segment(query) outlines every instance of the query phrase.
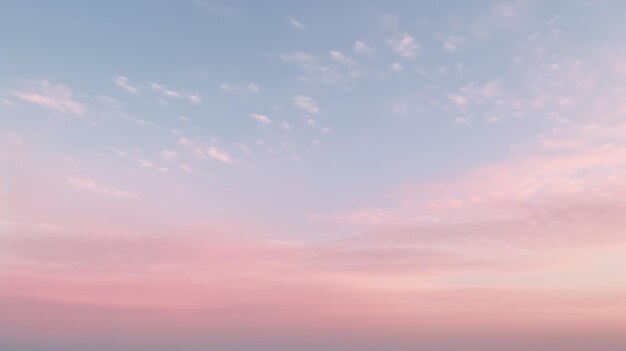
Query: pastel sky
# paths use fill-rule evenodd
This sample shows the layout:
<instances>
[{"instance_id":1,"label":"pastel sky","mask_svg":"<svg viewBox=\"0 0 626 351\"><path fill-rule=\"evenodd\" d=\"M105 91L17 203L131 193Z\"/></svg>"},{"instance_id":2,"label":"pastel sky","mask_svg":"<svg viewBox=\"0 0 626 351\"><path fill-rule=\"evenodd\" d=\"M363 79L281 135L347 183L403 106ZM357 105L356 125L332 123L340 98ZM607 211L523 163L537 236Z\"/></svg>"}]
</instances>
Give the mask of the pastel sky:
<instances>
[{"instance_id":1,"label":"pastel sky","mask_svg":"<svg viewBox=\"0 0 626 351\"><path fill-rule=\"evenodd\" d=\"M15 351L320 351L528 351L626 351L626 1L220 1L216 0L146 1L48 1L10 0L0 3L0 350Z\"/></svg>"}]
</instances>

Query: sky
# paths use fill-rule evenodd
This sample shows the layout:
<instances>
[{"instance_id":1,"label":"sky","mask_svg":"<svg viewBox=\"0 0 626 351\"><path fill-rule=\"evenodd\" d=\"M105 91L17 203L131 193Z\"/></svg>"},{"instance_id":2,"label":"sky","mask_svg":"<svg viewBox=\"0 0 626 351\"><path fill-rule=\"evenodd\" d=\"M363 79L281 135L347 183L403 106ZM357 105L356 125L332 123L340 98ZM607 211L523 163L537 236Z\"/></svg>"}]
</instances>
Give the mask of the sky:
<instances>
[{"instance_id":1,"label":"sky","mask_svg":"<svg viewBox=\"0 0 626 351\"><path fill-rule=\"evenodd\" d=\"M228 1L208 0L56 1L6 0L0 8L0 350L21 351L410 351L527 351L616 351L626 349L626 42L625 1Z\"/></svg>"}]
</instances>

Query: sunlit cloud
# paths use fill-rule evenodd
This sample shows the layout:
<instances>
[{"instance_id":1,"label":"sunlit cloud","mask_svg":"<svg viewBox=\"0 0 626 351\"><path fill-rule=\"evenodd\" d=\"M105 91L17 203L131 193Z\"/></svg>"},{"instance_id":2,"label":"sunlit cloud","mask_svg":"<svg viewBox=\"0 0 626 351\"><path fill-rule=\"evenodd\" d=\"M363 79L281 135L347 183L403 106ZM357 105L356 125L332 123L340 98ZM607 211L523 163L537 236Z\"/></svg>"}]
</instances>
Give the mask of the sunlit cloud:
<instances>
[{"instance_id":1,"label":"sunlit cloud","mask_svg":"<svg viewBox=\"0 0 626 351\"><path fill-rule=\"evenodd\" d=\"M272 122L270 118L265 115L257 114L253 114L255 113L251 114L250 115L250 116L259 122L265 124L271 124Z\"/></svg>"},{"instance_id":2,"label":"sunlit cloud","mask_svg":"<svg viewBox=\"0 0 626 351\"><path fill-rule=\"evenodd\" d=\"M320 109L314 101L309 97L301 95L296 96L292 98L292 99L294 106L307 112L311 114L315 114L320 112Z\"/></svg>"},{"instance_id":3,"label":"sunlit cloud","mask_svg":"<svg viewBox=\"0 0 626 351\"><path fill-rule=\"evenodd\" d=\"M306 28L303 24L293 17L288 17L287 19L292 28L299 30L303 30Z\"/></svg>"},{"instance_id":4,"label":"sunlit cloud","mask_svg":"<svg viewBox=\"0 0 626 351\"><path fill-rule=\"evenodd\" d=\"M138 195L124 191L111 186L103 185L95 182L95 181L84 178L72 176L67 179L68 183L82 190L99 194L104 195L109 195L117 197L129 197L133 198Z\"/></svg>"},{"instance_id":5,"label":"sunlit cloud","mask_svg":"<svg viewBox=\"0 0 626 351\"><path fill-rule=\"evenodd\" d=\"M52 109L60 112L69 113L77 115L82 115L86 109L84 105L74 100L74 94L72 90L61 84L55 85L47 81L43 80L41 81L33 82L28 84L29 90L15 90L11 92L13 96L25 101Z\"/></svg>"},{"instance_id":6,"label":"sunlit cloud","mask_svg":"<svg viewBox=\"0 0 626 351\"><path fill-rule=\"evenodd\" d=\"M399 55L405 58L412 59L416 57L419 51L420 46L411 35L407 33L403 33L403 34L397 37L390 38L387 42L391 49Z\"/></svg>"},{"instance_id":7,"label":"sunlit cloud","mask_svg":"<svg viewBox=\"0 0 626 351\"><path fill-rule=\"evenodd\" d=\"M121 76L116 76L113 80L116 85L121 89L127 91L128 93L135 94L139 94L142 92L136 87L131 85L127 77Z\"/></svg>"}]
</instances>

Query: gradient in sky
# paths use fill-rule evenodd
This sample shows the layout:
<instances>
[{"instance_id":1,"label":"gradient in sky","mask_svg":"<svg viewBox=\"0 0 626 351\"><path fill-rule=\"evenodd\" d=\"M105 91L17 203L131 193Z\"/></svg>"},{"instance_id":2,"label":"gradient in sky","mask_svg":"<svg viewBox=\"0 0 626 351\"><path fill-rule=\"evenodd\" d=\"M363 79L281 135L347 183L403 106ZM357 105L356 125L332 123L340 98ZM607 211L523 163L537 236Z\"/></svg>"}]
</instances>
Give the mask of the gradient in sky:
<instances>
[{"instance_id":1,"label":"gradient in sky","mask_svg":"<svg viewBox=\"0 0 626 351\"><path fill-rule=\"evenodd\" d=\"M461 351L626 351L626 43L625 2L619 1L193 1L8 1L0 3L0 351L246 351L250 350L295 351Z\"/></svg>"}]
</instances>

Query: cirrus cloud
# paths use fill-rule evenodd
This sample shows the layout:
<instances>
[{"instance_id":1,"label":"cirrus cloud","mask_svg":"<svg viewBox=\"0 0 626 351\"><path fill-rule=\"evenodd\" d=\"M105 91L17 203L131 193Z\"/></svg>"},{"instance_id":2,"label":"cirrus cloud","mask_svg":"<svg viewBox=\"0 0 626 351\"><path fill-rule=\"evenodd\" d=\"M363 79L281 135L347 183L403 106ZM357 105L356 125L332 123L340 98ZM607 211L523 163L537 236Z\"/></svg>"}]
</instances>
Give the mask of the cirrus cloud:
<instances>
[{"instance_id":1,"label":"cirrus cloud","mask_svg":"<svg viewBox=\"0 0 626 351\"><path fill-rule=\"evenodd\" d=\"M65 113L69 113L77 115L83 115L86 109L84 105L74 100L74 93L72 90L61 84L55 85L46 80L42 80L40 81L27 83L28 89L26 90L17 90L11 91L11 94L16 97L25 101Z\"/></svg>"}]
</instances>

